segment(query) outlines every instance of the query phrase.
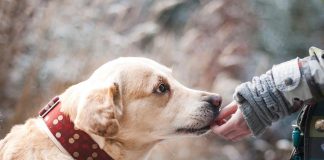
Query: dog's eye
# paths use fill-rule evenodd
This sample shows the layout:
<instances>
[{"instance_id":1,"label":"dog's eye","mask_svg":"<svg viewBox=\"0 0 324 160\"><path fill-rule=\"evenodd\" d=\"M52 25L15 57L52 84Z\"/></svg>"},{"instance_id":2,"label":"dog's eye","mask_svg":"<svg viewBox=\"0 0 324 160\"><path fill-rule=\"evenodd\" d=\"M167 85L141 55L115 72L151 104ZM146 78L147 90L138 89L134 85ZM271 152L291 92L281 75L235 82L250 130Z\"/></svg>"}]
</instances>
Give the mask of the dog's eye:
<instances>
[{"instance_id":1,"label":"dog's eye","mask_svg":"<svg viewBox=\"0 0 324 160\"><path fill-rule=\"evenodd\" d=\"M159 85L157 89L157 93L164 93L168 91L169 89L168 85L167 85L163 83L159 84Z\"/></svg>"}]
</instances>

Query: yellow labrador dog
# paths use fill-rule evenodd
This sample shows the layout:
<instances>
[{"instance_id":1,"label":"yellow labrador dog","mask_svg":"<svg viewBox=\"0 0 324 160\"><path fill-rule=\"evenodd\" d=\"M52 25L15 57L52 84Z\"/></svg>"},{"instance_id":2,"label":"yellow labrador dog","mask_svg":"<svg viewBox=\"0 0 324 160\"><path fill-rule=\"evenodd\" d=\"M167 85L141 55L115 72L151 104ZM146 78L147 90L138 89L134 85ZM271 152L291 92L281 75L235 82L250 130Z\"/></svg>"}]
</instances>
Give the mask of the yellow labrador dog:
<instances>
[{"instance_id":1,"label":"yellow labrador dog","mask_svg":"<svg viewBox=\"0 0 324 160\"><path fill-rule=\"evenodd\" d=\"M94 152L89 156L85 157L81 156L84 151L80 150L80 146L75 149L81 152L71 152L69 148L64 146L62 143L74 144L78 139L82 139L79 134L75 134L74 130L83 132L93 140L95 144L91 144L93 149L99 148L112 159L119 160L131 160L144 159L155 145L163 140L183 136L197 136L205 133L210 129L210 125L217 116L221 100L219 95L191 89L184 86L178 82L172 77L170 69L151 60L144 58L126 57L128 58L121 58L108 62L96 70L89 79L70 87L66 91L59 95L60 111L65 117L60 116L48 123L44 123L49 119L46 117L30 118L25 124L14 126L11 131L4 139L0 141L0 160L30 160L34 159L59 160L82 159L105 159L98 157L100 153ZM60 125L63 129L65 123L59 121L67 117L74 125L74 129L69 128L66 132L70 132L74 136L69 137L60 144L58 141L64 137L63 133L54 133L49 131L54 125ZM87 142L83 142L79 145L86 147Z\"/></svg>"}]
</instances>

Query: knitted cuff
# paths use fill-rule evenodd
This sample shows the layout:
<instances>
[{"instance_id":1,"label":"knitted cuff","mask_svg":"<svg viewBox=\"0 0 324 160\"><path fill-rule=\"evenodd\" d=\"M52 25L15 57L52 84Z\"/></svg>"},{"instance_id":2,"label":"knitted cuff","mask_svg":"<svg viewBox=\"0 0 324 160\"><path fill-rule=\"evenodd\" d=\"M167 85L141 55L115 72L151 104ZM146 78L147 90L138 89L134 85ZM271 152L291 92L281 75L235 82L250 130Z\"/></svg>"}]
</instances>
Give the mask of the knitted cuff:
<instances>
[{"instance_id":1,"label":"knitted cuff","mask_svg":"<svg viewBox=\"0 0 324 160\"><path fill-rule=\"evenodd\" d=\"M234 95L234 99L240 104L240 108L248 125L254 136L257 136L264 132L265 128L270 125L275 121L281 118L290 114L289 110L290 106L286 99L276 87L273 81L271 71L258 77L254 77L251 82L243 83L236 88Z\"/></svg>"},{"instance_id":2,"label":"knitted cuff","mask_svg":"<svg viewBox=\"0 0 324 160\"><path fill-rule=\"evenodd\" d=\"M244 118L246 121L249 128L254 136L258 136L262 134L265 130L267 126L263 123L262 123L257 114L253 110L248 102L245 102L240 104L240 108L243 114Z\"/></svg>"}]
</instances>

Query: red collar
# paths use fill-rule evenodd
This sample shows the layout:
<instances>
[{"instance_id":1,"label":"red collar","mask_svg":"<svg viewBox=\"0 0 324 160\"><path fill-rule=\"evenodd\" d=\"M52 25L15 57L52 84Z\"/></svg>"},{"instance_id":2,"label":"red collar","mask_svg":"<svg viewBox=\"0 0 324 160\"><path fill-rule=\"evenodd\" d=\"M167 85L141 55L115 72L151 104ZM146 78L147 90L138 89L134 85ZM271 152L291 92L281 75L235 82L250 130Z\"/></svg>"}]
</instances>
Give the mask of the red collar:
<instances>
[{"instance_id":1,"label":"red collar","mask_svg":"<svg viewBox=\"0 0 324 160\"><path fill-rule=\"evenodd\" d=\"M54 97L47 105L40 110L39 115L44 121L46 123L47 127L51 133L51 137L55 137L55 138L60 144L74 159L81 160L86 160L84 159L91 160L113 160L104 150L100 149L99 145L85 132L81 130L75 128L73 123L70 119L68 115L63 114L60 109L61 109L61 103L58 97Z\"/></svg>"}]
</instances>

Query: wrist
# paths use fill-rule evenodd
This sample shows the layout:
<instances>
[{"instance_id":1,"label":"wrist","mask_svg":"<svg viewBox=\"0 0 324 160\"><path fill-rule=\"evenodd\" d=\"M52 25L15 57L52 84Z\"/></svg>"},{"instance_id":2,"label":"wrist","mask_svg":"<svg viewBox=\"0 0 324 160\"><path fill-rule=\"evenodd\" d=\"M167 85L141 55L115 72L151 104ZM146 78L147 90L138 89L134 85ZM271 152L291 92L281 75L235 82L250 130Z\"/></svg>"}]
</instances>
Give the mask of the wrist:
<instances>
[{"instance_id":1,"label":"wrist","mask_svg":"<svg viewBox=\"0 0 324 160\"><path fill-rule=\"evenodd\" d=\"M239 109L243 115L245 121L248 127L251 132L255 137L260 135L265 131L266 127L270 125L271 124L267 124L263 123L261 119L260 119L258 114L253 110L248 102L243 102L239 104Z\"/></svg>"}]
</instances>

